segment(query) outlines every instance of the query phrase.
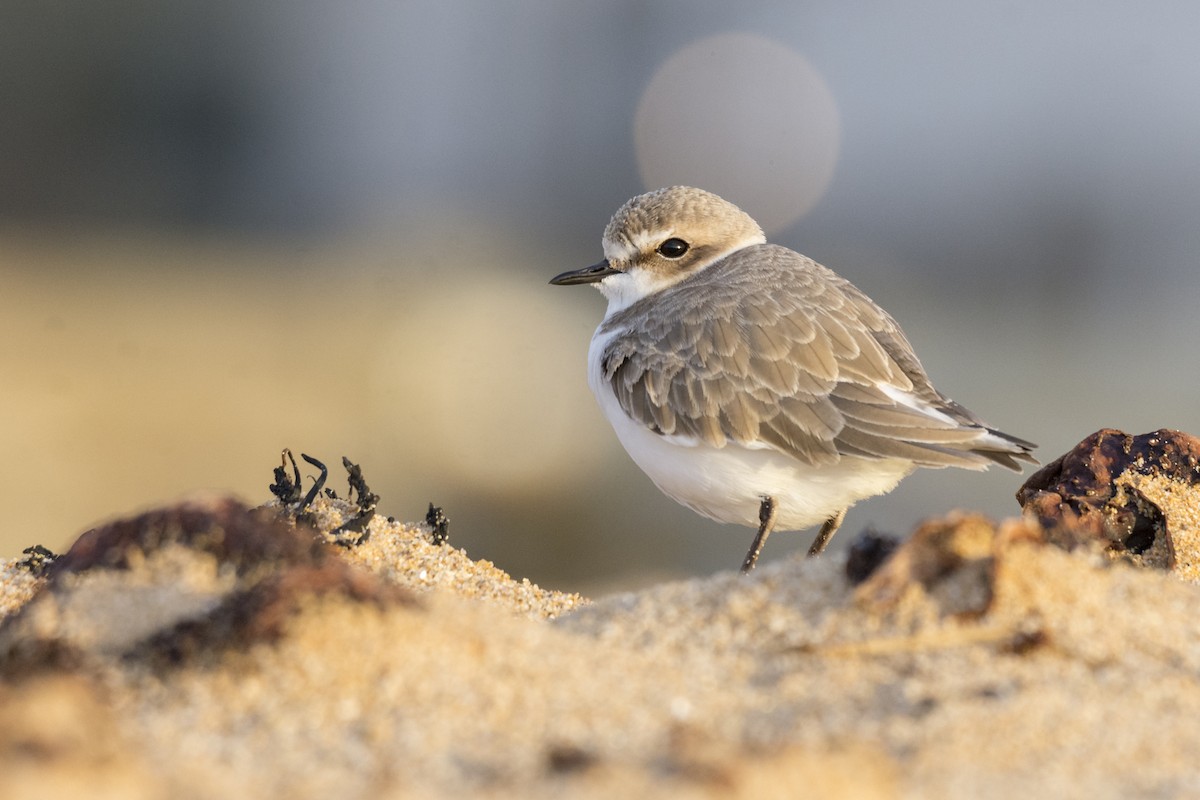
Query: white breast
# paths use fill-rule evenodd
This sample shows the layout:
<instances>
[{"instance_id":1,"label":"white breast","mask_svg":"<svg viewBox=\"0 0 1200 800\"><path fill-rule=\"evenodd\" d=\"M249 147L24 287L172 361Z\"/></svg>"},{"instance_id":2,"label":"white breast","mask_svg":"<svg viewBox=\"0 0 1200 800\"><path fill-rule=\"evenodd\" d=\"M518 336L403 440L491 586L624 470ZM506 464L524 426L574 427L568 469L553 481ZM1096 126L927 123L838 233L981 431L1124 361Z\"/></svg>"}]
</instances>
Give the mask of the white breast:
<instances>
[{"instance_id":1,"label":"white breast","mask_svg":"<svg viewBox=\"0 0 1200 800\"><path fill-rule=\"evenodd\" d=\"M770 447L749 447L730 443L721 449L700 441L659 435L627 417L603 373L601 362L605 347L616 334L596 332L589 349L588 380L602 410L629 455L665 494L706 517L722 522L757 527L759 507L764 495L778 500L777 529L798 530L813 526L864 498L888 492L915 468L912 462L886 459L865 459L843 456L838 463L813 467Z\"/></svg>"}]
</instances>

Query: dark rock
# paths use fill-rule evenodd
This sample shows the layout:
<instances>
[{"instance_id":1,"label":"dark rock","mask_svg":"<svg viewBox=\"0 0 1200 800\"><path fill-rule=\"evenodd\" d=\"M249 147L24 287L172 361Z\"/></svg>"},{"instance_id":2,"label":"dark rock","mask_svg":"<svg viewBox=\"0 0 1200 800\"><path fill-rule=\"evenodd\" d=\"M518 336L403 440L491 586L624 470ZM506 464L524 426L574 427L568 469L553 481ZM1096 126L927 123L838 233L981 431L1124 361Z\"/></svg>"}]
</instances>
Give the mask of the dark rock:
<instances>
[{"instance_id":1,"label":"dark rock","mask_svg":"<svg viewBox=\"0 0 1200 800\"><path fill-rule=\"evenodd\" d=\"M1097 541L1110 556L1146 566L1168 569L1175 567L1176 547L1165 512L1129 482L1129 474L1158 476L1192 487L1200 487L1200 440L1186 433L1164 429L1136 436L1107 428L1090 435L1069 452L1034 473L1016 494L1023 509L1041 523L1050 542L1068 548Z\"/></svg>"},{"instance_id":2,"label":"dark rock","mask_svg":"<svg viewBox=\"0 0 1200 800\"><path fill-rule=\"evenodd\" d=\"M253 510L230 498L215 498L160 508L87 531L50 567L48 580L36 596L0 626L0 672L10 675L32 673L44 668L74 669L96 658L144 659L171 665L200 654L274 640L283 634L287 621L308 597L331 596L382 606L416 602L410 592L346 562L311 529L283 522L267 511Z\"/></svg>"},{"instance_id":3,"label":"dark rock","mask_svg":"<svg viewBox=\"0 0 1200 800\"><path fill-rule=\"evenodd\" d=\"M850 545L845 570L847 578L851 585L858 585L867 579L895 550L899 544L899 537L868 530L861 533Z\"/></svg>"},{"instance_id":4,"label":"dark rock","mask_svg":"<svg viewBox=\"0 0 1200 800\"><path fill-rule=\"evenodd\" d=\"M293 526L278 520L268 510L252 510L236 500L223 496L209 499L195 500L148 511L135 517L118 520L83 533L65 553L54 561L50 571L51 585L64 575L96 568L125 569L144 560L145 555L173 544L213 555L223 565L231 565L241 577L257 571L274 571L288 565L320 563L335 556L311 529Z\"/></svg>"}]
</instances>

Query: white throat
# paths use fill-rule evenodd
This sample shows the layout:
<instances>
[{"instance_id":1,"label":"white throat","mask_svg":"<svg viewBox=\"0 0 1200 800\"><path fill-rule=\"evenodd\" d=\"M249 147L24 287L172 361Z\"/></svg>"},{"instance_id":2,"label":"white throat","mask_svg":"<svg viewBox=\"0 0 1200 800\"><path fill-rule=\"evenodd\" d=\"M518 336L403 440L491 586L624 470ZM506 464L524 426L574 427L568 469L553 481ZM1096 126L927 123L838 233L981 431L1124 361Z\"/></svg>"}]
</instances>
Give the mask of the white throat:
<instances>
[{"instance_id":1,"label":"white throat","mask_svg":"<svg viewBox=\"0 0 1200 800\"><path fill-rule=\"evenodd\" d=\"M626 272L610 275L594 285L609 300L605 318L629 306L642 298L666 288L677 281L667 280L661 276L652 274L645 270L635 268Z\"/></svg>"}]
</instances>

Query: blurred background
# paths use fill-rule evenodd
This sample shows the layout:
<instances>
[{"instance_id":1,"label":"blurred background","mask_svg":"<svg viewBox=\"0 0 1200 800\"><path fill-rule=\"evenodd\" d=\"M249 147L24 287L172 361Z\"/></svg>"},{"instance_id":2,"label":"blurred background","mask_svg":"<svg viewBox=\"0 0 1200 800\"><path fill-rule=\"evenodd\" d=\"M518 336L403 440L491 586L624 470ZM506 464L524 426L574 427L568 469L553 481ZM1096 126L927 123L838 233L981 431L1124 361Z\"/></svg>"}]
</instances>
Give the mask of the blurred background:
<instances>
[{"instance_id":1,"label":"blurred background","mask_svg":"<svg viewBox=\"0 0 1200 800\"><path fill-rule=\"evenodd\" d=\"M331 485L344 494L343 454L361 464L385 514L417 521L432 500L449 514L451 542L547 587L598 592L738 566L753 532L708 522L661 495L623 453L586 387L584 355L605 303L596 291L547 286L553 274L599 261L601 230L628 197L670 183L698 184L737 203L766 226L770 237L839 270L899 319L939 387L1001 429L1038 442L1045 462L1104 425L1139 433L1166 426L1200 433L1197 297L1200 292L1200 7L1186 2L887 3L559 2L116 2L5 3L0 10L0 406L0 558L37 542L60 550L91 525L205 488L263 503L283 446L330 464ZM923 470L887 496L855 506L833 546L844 546L864 527L906 534L921 518L962 506L1010 516L1018 475ZM803 552L812 534L775 534L763 559Z\"/></svg>"}]
</instances>

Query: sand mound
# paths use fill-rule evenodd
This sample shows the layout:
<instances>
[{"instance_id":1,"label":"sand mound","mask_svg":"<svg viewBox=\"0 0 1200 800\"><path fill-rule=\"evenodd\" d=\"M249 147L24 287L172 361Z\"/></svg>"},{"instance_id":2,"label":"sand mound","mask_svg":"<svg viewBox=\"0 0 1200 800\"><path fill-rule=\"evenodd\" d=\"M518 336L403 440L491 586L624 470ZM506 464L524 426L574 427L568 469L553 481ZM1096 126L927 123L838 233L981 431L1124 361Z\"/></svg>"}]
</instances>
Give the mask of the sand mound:
<instances>
[{"instance_id":1,"label":"sand mound","mask_svg":"<svg viewBox=\"0 0 1200 800\"><path fill-rule=\"evenodd\" d=\"M533 587L432 538L429 527L371 519L354 547L336 530L360 513L351 503L318 497L309 517L322 534L224 498L209 498L147 513L91 532L39 575L26 560L1 565L0 779L13 796L214 797L612 797L1157 797L1190 795L1200 786L1200 682L1200 588L1167 569L1152 569L1029 518L996 524L972 514L930 521L881 563L847 569L845 556L774 563L747 577L729 573L591 601ZM1183 478L1144 489L1177 539L1197 505Z\"/></svg>"}]
</instances>

